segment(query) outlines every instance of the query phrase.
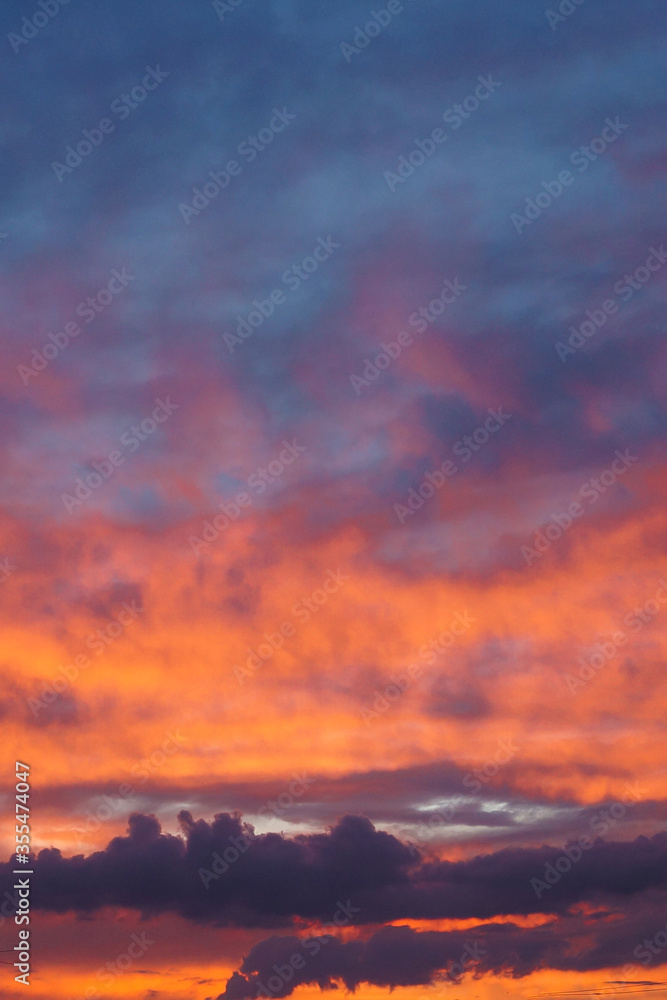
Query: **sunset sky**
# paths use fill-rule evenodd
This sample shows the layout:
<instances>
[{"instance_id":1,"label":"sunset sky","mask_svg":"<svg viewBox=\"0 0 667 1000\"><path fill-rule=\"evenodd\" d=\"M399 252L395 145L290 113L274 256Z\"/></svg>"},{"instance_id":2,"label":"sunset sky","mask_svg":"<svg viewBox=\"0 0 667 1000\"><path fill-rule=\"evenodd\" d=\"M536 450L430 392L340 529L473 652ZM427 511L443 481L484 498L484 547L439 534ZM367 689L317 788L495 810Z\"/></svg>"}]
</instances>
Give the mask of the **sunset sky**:
<instances>
[{"instance_id":1,"label":"sunset sky","mask_svg":"<svg viewBox=\"0 0 667 1000\"><path fill-rule=\"evenodd\" d=\"M31 1000L313 1000L328 988L365 1000L517 1000L667 994L667 825L665 715L667 636L667 344L663 329L667 294L665 0L403 0L4 0L2 209L2 502L0 510L0 597L3 614L0 935L3 962L17 941L13 904L14 761L30 764L32 841ZM27 992L3 964L0 999L13 1000Z\"/></svg>"}]
</instances>

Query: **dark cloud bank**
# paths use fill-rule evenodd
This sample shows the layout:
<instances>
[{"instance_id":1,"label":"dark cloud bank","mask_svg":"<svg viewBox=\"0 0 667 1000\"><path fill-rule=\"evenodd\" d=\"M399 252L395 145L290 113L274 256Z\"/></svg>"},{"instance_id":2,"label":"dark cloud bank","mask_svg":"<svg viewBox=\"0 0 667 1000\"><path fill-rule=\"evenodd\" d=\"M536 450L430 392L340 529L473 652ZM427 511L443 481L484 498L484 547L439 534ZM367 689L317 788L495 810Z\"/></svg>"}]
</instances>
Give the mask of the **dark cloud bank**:
<instances>
[{"instance_id":1,"label":"dark cloud bank","mask_svg":"<svg viewBox=\"0 0 667 1000\"><path fill-rule=\"evenodd\" d=\"M65 859L57 849L43 850L34 860L34 907L45 911L91 913L109 905L135 909L148 916L171 912L189 920L227 926L281 928L305 919L320 936L323 925L358 926L359 938L348 941L323 936L307 945L298 936L272 937L255 946L229 982L224 996L237 1000L262 993L285 996L299 983L341 981L352 990L360 981L389 986L428 983L442 974L454 976L471 968L520 976L542 967L562 969L596 969L636 960L634 949L663 929L667 888L667 832L626 842L591 841L586 851L571 847L512 848L460 861L425 861L414 849L359 816L346 815L329 832L291 837L272 833L257 836L239 815L220 814L210 823L183 812L179 815L184 837L165 835L154 816L131 815L128 836L114 838L104 851ZM393 921L444 918L480 920L480 926L468 930L420 932L409 927L375 927ZM522 917L545 914L548 921L537 928L489 922L502 915ZM9 862L0 866L0 890L10 892L15 880ZM277 987L275 966L283 967L282 986ZM647 952L652 963L661 961L660 955ZM263 982L272 975L273 988Z\"/></svg>"}]
</instances>

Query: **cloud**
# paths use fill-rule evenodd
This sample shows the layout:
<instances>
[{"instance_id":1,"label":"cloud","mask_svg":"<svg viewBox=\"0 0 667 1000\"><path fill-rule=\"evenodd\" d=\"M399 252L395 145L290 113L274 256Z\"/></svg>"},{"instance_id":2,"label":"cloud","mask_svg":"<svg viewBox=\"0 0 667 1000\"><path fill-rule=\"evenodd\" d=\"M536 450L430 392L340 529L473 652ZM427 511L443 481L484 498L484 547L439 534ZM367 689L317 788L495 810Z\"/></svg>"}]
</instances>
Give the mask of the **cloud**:
<instances>
[{"instance_id":1,"label":"cloud","mask_svg":"<svg viewBox=\"0 0 667 1000\"><path fill-rule=\"evenodd\" d=\"M41 850L35 862L36 877L35 905L44 910L92 912L108 905L132 908L147 914L174 912L190 919L244 927L289 925L294 919L325 920L342 899L352 899L360 914L354 922L367 924L405 919L486 919L503 914L565 913L575 904L603 897L626 899L667 885L667 832L626 842L589 841L574 865L563 860L563 848L511 848L461 861L420 861L420 854L388 833L376 830L365 817L346 815L328 832L289 837L270 833L257 836L238 814L220 813L211 824L182 812L179 816L186 838L162 833L156 818L136 813L130 817L128 837L115 837L104 851L65 859L57 849ZM557 863L568 871L554 880L546 874ZM2 881L9 888L11 881L10 863L3 865Z\"/></svg>"},{"instance_id":2,"label":"cloud","mask_svg":"<svg viewBox=\"0 0 667 1000\"><path fill-rule=\"evenodd\" d=\"M286 997L302 984L318 984L321 989L335 988L339 982L352 992L363 984L393 988L401 986L454 985L466 975L480 976L490 974L516 979L544 969L580 972L631 965L634 976L643 969L633 954L633 945L657 926L658 905L647 914L632 913L623 919L619 913L601 911L589 916L579 915L528 929L513 923L483 924L461 931L417 931L407 926L386 926L369 937L345 942L336 938L273 937L254 945L217 1000L243 1000L269 996ZM667 962L667 954L656 959L656 964ZM619 981L618 985L629 985L628 979Z\"/></svg>"}]
</instances>

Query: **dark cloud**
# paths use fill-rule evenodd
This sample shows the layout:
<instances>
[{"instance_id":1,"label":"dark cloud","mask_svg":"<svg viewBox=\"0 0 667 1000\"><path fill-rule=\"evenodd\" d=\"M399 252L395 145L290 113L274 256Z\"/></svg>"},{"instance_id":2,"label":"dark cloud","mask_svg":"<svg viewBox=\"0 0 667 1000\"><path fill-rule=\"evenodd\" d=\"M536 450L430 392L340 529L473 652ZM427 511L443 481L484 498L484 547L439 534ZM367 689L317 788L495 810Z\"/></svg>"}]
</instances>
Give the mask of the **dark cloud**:
<instances>
[{"instance_id":1,"label":"dark cloud","mask_svg":"<svg viewBox=\"0 0 667 1000\"><path fill-rule=\"evenodd\" d=\"M472 918L487 919L499 914L566 913L574 904L604 897L630 897L667 885L667 832L622 843L588 839L586 848L511 848L461 861L420 861L419 853L390 834L376 830L366 818L348 815L328 832L290 837L274 834L255 836L252 827L243 823L239 815L219 814L211 825L184 812L179 815L186 839L162 833L155 817L132 814L127 837L114 838L103 852L66 859L55 849L41 851L35 862L35 906L48 910L93 912L106 905L129 907L146 913L175 912L189 919L245 926L286 926L296 917L324 921L341 900L352 899L360 914L353 922L373 923L406 919ZM10 886L10 864L5 864L2 881Z\"/></svg>"},{"instance_id":2,"label":"dark cloud","mask_svg":"<svg viewBox=\"0 0 667 1000\"><path fill-rule=\"evenodd\" d=\"M340 982L351 992L363 983L389 988L437 983L453 986L466 975L480 976L489 973L516 979L541 969L589 971L623 966L636 986L638 976L649 964L660 965L667 962L667 954L641 948L643 938L651 941L657 932L664 931L664 896L653 900L648 912L622 914L604 909L587 917L578 915L533 928L523 928L513 923L483 924L464 931L420 932L406 926L385 927L363 940L342 941L334 937L272 937L254 946L217 1000L243 1000L270 996L285 997L301 984L318 984L322 989L335 988ZM617 983L630 985L628 978Z\"/></svg>"}]
</instances>

